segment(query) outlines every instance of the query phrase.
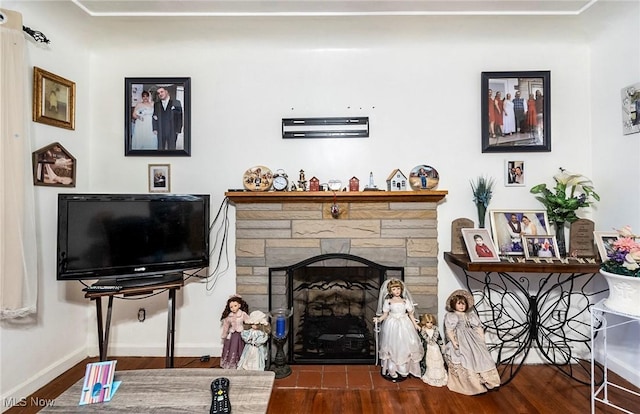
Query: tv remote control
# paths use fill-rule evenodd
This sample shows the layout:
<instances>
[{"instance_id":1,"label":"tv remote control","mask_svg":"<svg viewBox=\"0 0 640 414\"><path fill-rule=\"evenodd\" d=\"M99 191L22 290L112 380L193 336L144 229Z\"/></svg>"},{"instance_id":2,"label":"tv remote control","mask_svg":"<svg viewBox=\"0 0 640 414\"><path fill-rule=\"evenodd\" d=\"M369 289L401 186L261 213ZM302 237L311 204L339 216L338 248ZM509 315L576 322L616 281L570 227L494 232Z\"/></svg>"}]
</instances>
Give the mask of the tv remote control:
<instances>
[{"instance_id":1,"label":"tv remote control","mask_svg":"<svg viewBox=\"0 0 640 414\"><path fill-rule=\"evenodd\" d=\"M210 412L210 414L227 413L231 413L231 406L228 393L230 383L229 379L224 377L220 377L213 380L211 384L212 396L212 402Z\"/></svg>"}]
</instances>

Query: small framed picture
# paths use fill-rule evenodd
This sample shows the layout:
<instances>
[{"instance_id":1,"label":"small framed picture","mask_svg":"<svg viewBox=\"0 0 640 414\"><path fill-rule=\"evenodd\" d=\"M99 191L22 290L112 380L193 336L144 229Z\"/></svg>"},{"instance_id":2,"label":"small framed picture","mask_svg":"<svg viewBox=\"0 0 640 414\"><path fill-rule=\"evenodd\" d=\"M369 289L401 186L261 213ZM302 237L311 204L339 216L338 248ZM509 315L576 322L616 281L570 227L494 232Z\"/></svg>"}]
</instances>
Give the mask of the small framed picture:
<instances>
[{"instance_id":1,"label":"small framed picture","mask_svg":"<svg viewBox=\"0 0 640 414\"><path fill-rule=\"evenodd\" d=\"M551 152L551 146L550 71L524 71L522 72L481 72L481 90L482 152Z\"/></svg>"},{"instance_id":2,"label":"small framed picture","mask_svg":"<svg viewBox=\"0 0 640 414\"><path fill-rule=\"evenodd\" d=\"M170 164L149 164L148 174L149 188L149 192L156 193L170 193Z\"/></svg>"},{"instance_id":3,"label":"small framed picture","mask_svg":"<svg viewBox=\"0 0 640 414\"><path fill-rule=\"evenodd\" d=\"M75 83L38 67L34 67L33 92L33 121L71 130L75 130Z\"/></svg>"},{"instance_id":4,"label":"small framed picture","mask_svg":"<svg viewBox=\"0 0 640 414\"><path fill-rule=\"evenodd\" d=\"M525 163L524 161L510 160L505 160L505 186L524 186L525 182L524 167Z\"/></svg>"},{"instance_id":5,"label":"small framed picture","mask_svg":"<svg viewBox=\"0 0 640 414\"><path fill-rule=\"evenodd\" d=\"M525 258L530 259L538 258L545 259L561 259L558 250L556 235L524 235L522 238L523 249L525 254Z\"/></svg>"},{"instance_id":6,"label":"small framed picture","mask_svg":"<svg viewBox=\"0 0 640 414\"><path fill-rule=\"evenodd\" d=\"M546 210L489 210L493 240L495 241L499 254L506 255L518 255L522 256L525 254L522 242L522 236L529 235L545 235L549 234L550 227Z\"/></svg>"},{"instance_id":7,"label":"small framed picture","mask_svg":"<svg viewBox=\"0 0 640 414\"><path fill-rule=\"evenodd\" d=\"M599 252L600 257L602 262L608 260L610 254L614 253L614 248L613 243L619 238L619 234L617 232L605 231L594 231L594 240Z\"/></svg>"},{"instance_id":8,"label":"small framed picture","mask_svg":"<svg viewBox=\"0 0 640 414\"><path fill-rule=\"evenodd\" d=\"M497 251L491 238L488 230L484 228L463 228L461 230L466 247L470 258L472 262L500 262Z\"/></svg>"},{"instance_id":9,"label":"small framed picture","mask_svg":"<svg viewBox=\"0 0 640 414\"><path fill-rule=\"evenodd\" d=\"M623 134L626 135L640 132L640 82L621 89L622 117Z\"/></svg>"},{"instance_id":10,"label":"small framed picture","mask_svg":"<svg viewBox=\"0 0 640 414\"><path fill-rule=\"evenodd\" d=\"M76 159L61 144L56 142L33 152L33 179L34 185L41 186L75 187L76 175Z\"/></svg>"}]
</instances>

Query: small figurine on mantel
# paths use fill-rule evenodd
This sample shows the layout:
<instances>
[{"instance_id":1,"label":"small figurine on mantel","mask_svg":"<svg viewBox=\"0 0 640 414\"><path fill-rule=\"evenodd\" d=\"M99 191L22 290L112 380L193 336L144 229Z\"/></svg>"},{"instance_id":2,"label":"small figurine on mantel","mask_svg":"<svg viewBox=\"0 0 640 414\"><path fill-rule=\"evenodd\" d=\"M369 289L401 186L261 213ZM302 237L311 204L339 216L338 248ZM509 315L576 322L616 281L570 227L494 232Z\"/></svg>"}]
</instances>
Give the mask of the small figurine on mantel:
<instances>
[{"instance_id":1,"label":"small figurine on mantel","mask_svg":"<svg viewBox=\"0 0 640 414\"><path fill-rule=\"evenodd\" d=\"M241 335L245 345L240 359L238 365L238 370L251 370L264 371L268 354L267 345L271 329L269 324L267 315L257 309L250 314L245 324L245 328Z\"/></svg>"},{"instance_id":2,"label":"small figurine on mantel","mask_svg":"<svg viewBox=\"0 0 640 414\"><path fill-rule=\"evenodd\" d=\"M374 182L373 172L370 172L369 176L369 180L368 184L365 188L365 190L378 190L378 189Z\"/></svg>"},{"instance_id":3,"label":"small figurine on mantel","mask_svg":"<svg viewBox=\"0 0 640 414\"><path fill-rule=\"evenodd\" d=\"M298 186L297 191L304 191L306 190L306 186L307 180L306 182L305 174L304 170L301 169L299 173L299 175Z\"/></svg>"},{"instance_id":4,"label":"small figurine on mantel","mask_svg":"<svg viewBox=\"0 0 640 414\"><path fill-rule=\"evenodd\" d=\"M220 367L224 369L236 369L244 348L244 343L241 337L244 327L244 323L249 319L248 310L248 305L241 296L236 294L231 296L227 301L226 305L221 317L222 325L222 332L221 337L223 341L223 348L220 363Z\"/></svg>"}]
</instances>

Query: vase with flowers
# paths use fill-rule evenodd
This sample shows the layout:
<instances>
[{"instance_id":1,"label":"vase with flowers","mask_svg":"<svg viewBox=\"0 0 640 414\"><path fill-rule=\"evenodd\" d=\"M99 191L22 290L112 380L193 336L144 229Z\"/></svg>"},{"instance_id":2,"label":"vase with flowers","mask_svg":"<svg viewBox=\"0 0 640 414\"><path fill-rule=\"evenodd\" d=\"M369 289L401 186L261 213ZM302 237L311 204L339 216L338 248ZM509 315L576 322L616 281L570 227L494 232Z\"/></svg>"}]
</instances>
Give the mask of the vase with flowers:
<instances>
[{"instance_id":1,"label":"vase with flowers","mask_svg":"<svg viewBox=\"0 0 640 414\"><path fill-rule=\"evenodd\" d=\"M474 181L470 182L473 194L473 200L476 206L478 214L478 228L485 228L485 220L487 208L492 197L493 193L494 179L481 176Z\"/></svg>"},{"instance_id":2,"label":"vase with flowers","mask_svg":"<svg viewBox=\"0 0 640 414\"><path fill-rule=\"evenodd\" d=\"M600 197L595 191L591 180L580 174L569 173L565 169L559 168L560 172L554 176L555 186L553 189L549 189L546 184L542 183L531 188L530 192L534 194L539 194L535 198L545 206L548 216L549 222L554 224L556 232L556 237L558 244L558 249L561 256L566 256L566 243L564 232L566 223L572 223L579 219L575 212L579 209L591 206L595 201L599 201Z\"/></svg>"},{"instance_id":3,"label":"vase with flowers","mask_svg":"<svg viewBox=\"0 0 640 414\"><path fill-rule=\"evenodd\" d=\"M621 229L617 230L619 237L614 243L607 257L603 262L601 266L600 272L608 283L609 287L609 297L605 300L605 304L609 309L640 317L640 235L633 234L630 226L626 226Z\"/></svg>"}]
</instances>

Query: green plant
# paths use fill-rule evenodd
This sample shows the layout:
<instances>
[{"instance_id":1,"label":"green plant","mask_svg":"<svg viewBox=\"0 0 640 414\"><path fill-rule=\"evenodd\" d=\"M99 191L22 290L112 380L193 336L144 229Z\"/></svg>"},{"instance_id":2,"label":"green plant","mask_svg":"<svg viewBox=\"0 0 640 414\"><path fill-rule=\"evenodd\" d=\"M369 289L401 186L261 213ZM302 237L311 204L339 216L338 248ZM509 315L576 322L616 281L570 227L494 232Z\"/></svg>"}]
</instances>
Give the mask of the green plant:
<instances>
[{"instance_id":1,"label":"green plant","mask_svg":"<svg viewBox=\"0 0 640 414\"><path fill-rule=\"evenodd\" d=\"M549 221L554 223L573 222L577 220L576 209L592 206L593 202L601 200L599 196L595 191L591 180L580 174L575 174L569 173L564 169L560 167L560 172L553 177L556 183L553 191L548 188L546 184L539 184L531 188L530 192L534 194L540 194L535 198L543 204L546 208Z\"/></svg>"},{"instance_id":2,"label":"green plant","mask_svg":"<svg viewBox=\"0 0 640 414\"><path fill-rule=\"evenodd\" d=\"M473 194L473 200L476 205L482 204L486 208L488 206L493 194L494 180L493 178L488 178L483 176L479 176L474 183L474 181L470 182Z\"/></svg>"}]
</instances>

